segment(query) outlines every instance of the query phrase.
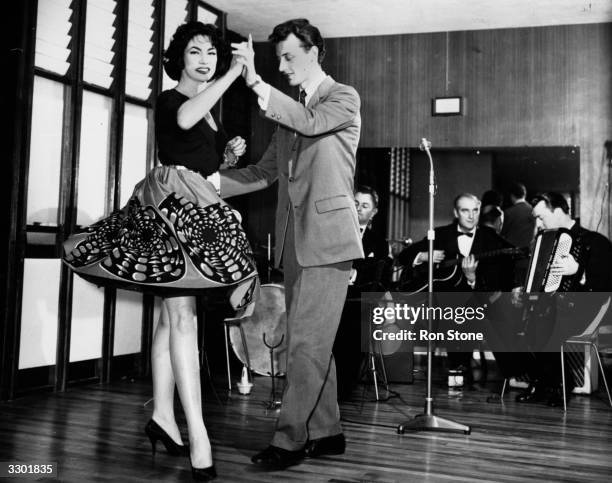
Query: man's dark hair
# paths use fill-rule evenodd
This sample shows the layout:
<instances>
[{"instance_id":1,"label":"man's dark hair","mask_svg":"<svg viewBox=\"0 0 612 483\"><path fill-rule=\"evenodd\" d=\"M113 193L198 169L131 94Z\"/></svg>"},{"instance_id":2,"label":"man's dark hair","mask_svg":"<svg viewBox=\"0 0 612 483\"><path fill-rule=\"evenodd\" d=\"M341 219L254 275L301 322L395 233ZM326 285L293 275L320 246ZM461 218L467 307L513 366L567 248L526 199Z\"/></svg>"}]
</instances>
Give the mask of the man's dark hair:
<instances>
[{"instance_id":1,"label":"man's dark hair","mask_svg":"<svg viewBox=\"0 0 612 483\"><path fill-rule=\"evenodd\" d=\"M211 24L204 24L201 22L193 21L181 25L177 28L167 49L163 54L164 68L168 76L172 79L177 81L180 80L181 74L184 67L184 56L185 50L189 42L195 37L200 35L209 38L211 43L217 49L217 63L215 73L213 79L221 76L227 72L229 68L231 59L231 51L229 47L222 37L221 32L218 28Z\"/></svg>"},{"instance_id":2,"label":"man's dark hair","mask_svg":"<svg viewBox=\"0 0 612 483\"><path fill-rule=\"evenodd\" d=\"M538 194L532 199L531 204L535 207L540 201L544 202L548 209L552 211L556 208L560 208L565 214L569 214L570 210L567 201L563 195L557 192L547 192Z\"/></svg>"},{"instance_id":3,"label":"man's dark hair","mask_svg":"<svg viewBox=\"0 0 612 483\"><path fill-rule=\"evenodd\" d=\"M517 199L525 198L527 194L527 191L525 185L519 182L515 182L510 185L510 186L508 191L510 195L514 196Z\"/></svg>"},{"instance_id":4,"label":"man's dark hair","mask_svg":"<svg viewBox=\"0 0 612 483\"><path fill-rule=\"evenodd\" d=\"M317 27L311 25L307 19L300 18L286 21L274 27L273 32L269 35L268 39L275 45L287 39L290 34L294 34L300 41L303 49L308 52L315 45L318 49L318 63L322 64L326 52L325 43Z\"/></svg>"},{"instance_id":5,"label":"man's dark hair","mask_svg":"<svg viewBox=\"0 0 612 483\"><path fill-rule=\"evenodd\" d=\"M481 200L483 207L489 205L497 206L501 206L503 199L502 195L498 192L494 190L487 190L483 195Z\"/></svg>"},{"instance_id":6,"label":"man's dark hair","mask_svg":"<svg viewBox=\"0 0 612 483\"><path fill-rule=\"evenodd\" d=\"M488 211L480 216L480 225L494 224L503 214L502 210L497 206L492 206Z\"/></svg>"},{"instance_id":7,"label":"man's dark hair","mask_svg":"<svg viewBox=\"0 0 612 483\"><path fill-rule=\"evenodd\" d=\"M375 189L366 185L357 185L354 191L355 196L358 193L366 194L370 195L373 201L374 208L378 208L379 201L379 197L378 194Z\"/></svg>"}]
</instances>

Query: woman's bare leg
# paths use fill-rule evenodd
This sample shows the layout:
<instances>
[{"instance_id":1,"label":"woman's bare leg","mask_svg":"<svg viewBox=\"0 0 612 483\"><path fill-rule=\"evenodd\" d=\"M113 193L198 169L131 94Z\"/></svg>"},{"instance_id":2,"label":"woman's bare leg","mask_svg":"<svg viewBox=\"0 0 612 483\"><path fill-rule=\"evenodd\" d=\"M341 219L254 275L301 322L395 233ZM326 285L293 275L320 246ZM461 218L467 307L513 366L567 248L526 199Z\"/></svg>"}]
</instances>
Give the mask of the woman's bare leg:
<instances>
[{"instance_id":1,"label":"woman's bare leg","mask_svg":"<svg viewBox=\"0 0 612 483\"><path fill-rule=\"evenodd\" d=\"M174 408L174 400L175 380L172 368L170 353L170 330L168 309L163 302L161 309L159 319L153 339L151 359L152 365L153 393L154 401L153 418L168 434L177 444L182 444L180 432L175 419Z\"/></svg>"},{"instance_id":2,"label":"woman's bare leg","mask_svg":"<svg viewBox=\"0 0 612 483\"><path fill-rule=\"evenodd\" d=\"M170 324L169 350L171 362L176 384L187 422L189 434L191 461L194 467L199 468L212 466L212 453L209 438L203 421L199 362L198 358L196 306L195 297L175 297L164 299Z\"/></svg>"}]
</instances>

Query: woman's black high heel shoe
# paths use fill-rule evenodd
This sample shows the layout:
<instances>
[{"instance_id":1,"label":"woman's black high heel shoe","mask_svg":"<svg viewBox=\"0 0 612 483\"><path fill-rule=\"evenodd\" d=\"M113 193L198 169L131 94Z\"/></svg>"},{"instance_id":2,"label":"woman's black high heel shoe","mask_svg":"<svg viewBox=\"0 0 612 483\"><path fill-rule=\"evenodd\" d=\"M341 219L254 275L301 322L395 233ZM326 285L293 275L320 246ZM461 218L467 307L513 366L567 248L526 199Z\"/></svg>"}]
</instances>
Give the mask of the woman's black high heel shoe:
<instances>
[{"instance_id":1,"label":"woman's black high heel shoe","mask_svg":"<svg viewBox=\"0 0 612 483\"><path fill-rule=\"evenodd\" d=\"M189 454L189 450L188 446L178 444L151 418L145 427L145 431L151 443L153 457L156 452L156 444L158 440L163 443L168 453L173 456L186 456Z\"/></svg>"},{"instance_id":2,"label":"woman's black high heel shoe","mask_svg":"<svg viewBox=\"0 0 612 483\"><path fill-rule=\"evenodd\" d=\"M190 457L190 463L192 472L192 476L195 481L209 481L217 477L217 475L214 464L208 467L204 468L197 468L193 467Z\"/></svg>"}]
</instances>

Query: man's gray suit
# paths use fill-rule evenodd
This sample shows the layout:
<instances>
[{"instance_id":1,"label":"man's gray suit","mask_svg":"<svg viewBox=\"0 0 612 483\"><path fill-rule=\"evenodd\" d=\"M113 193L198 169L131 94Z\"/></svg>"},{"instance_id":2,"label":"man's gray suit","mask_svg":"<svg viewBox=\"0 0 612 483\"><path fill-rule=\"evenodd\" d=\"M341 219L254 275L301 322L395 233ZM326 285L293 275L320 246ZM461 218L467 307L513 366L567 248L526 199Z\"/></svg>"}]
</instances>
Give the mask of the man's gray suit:
<instances>
[{"instance_id":1,"label":"man's gray suit","mask_svg":"<svg viewBox=\"0 0 612 483\"><path fill-rule=\"evenodd\" d=\"M341 433L336 395L335 365L331 353L346 294L352 260L364 257L353 195L356 152L360 134L360 99L354 88L337 83L329 75L319 86L306 107L272 87L264 117L277 123L278 127L263 157L257 164L242 169L222 171L221 192L224 198L262 189L279 179L275 235L275 263L283 266L288 320L288 349L287 382L276 430L271 445L290 450L302 449L307 441Z\"/></svg>"}]
</instances>

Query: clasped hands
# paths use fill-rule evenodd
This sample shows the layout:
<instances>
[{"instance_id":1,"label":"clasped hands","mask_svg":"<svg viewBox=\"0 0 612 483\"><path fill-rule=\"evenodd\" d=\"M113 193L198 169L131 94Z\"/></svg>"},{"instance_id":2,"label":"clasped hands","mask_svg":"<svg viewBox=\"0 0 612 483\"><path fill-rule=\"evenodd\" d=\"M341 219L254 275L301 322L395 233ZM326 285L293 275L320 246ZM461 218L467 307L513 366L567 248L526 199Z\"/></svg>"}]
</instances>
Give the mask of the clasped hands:
<instances>
[{"instance_id":1,"label":"clasped hands","mask_svg":"<svg viewBox=\"0 0 612 483\"><path fill-rule=\"evenodd\" d=\"M247 85L251 85L255 83L257 79L257 74L255 68L254 59L255 55L253 47L252 35L250 33L246 42L235 43L231 43L233 57L232 58L230 69L239 69Z\"/></svg>"},{"instance_id":2,"label":"clasped hands","mask_svg":"<svg viewBox=\"0 0 612 483\"><path fill-rule=\"evenodd\" d=\"M246 151L246 141L241 136L237 136L228 141L223 154L223 162L219 169L224 169L231 168L235 167L238 161L239 157L243 155Z\"/></svg>"}]
</instances>

